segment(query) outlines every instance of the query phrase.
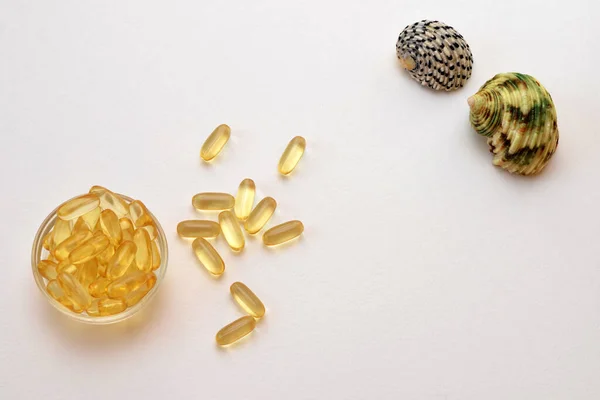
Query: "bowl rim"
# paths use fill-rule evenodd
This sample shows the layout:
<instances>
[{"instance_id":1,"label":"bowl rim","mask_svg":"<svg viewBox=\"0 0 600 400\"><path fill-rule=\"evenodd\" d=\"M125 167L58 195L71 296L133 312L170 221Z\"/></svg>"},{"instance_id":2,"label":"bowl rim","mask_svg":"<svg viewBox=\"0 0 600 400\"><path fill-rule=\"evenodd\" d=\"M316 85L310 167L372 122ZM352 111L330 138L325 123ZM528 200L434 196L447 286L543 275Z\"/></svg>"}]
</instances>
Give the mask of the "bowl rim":
<instances>
[{"instance_id":1,"label":"bowl rim","mask_svg":"<svg viewBox=\"0 0 600 400\"><path fill-rule=\"evenodd\" d=\"M63 314L75 320L92 325L104 325L116 323L128 319L147 306L156 294L161 283L165 276L168 264L168 245L165 233L157 218L148 210L149 215L155 224L158 232L157 239L157 243L161 256L161 263L159 267L156 271L157 281L153 288L135 305L118 314L107 316L95 317L82 313L78 314L70 310L57 301L47 292L46 287L45 278L41 276L37 267L43 251L43 240L45 236L54 226L55 222L58 217L57 212L60 207L67 202L82 195L78 195L58 205L44 220L38 229L32 245L31 260L32 270L36 284L39 289L53 307ZM134 199L119 193L114 194L129 202L134 201Z\"/></svg>"}]
</instances>

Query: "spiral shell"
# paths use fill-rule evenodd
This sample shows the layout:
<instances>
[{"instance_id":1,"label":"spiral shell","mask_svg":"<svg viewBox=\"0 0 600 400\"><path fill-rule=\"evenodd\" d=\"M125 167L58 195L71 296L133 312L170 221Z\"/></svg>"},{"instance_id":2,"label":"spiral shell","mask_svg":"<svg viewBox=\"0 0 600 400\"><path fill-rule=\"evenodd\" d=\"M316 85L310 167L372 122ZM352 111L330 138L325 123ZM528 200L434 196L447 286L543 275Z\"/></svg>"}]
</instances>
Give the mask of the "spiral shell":
<instances>
[{"instance_id":1,"label":"spiral shell","mask_svg":"<svg viewBox=\"0 0 600 400\"><path fill-rule=\"evenodd\" d=\"M411 77L422 85L433 89L450 91L462 87L471 75L473 59L469 46L461 35L451 27L439 21L432 21L424 20L408 26L400 33L396 46L396 53L403 67L410 73Z\"/></svg>"},{"instance_id":2,"label":"spiral shell","mask_svg":"<svg viewBox=\"0 0 600 400\"><path fill-rule=\"evenodd\" d=\"M487 137L490 150L494 155L493 164L501 167L512 173L527 175L538 173L545 167L556 150L559 138L555 106L549 93L533 76L517 73L503 73L495 76L483 85L477 93L468 99L470 110L470 121L477 133Z\"/></svg>"}]
</instances>

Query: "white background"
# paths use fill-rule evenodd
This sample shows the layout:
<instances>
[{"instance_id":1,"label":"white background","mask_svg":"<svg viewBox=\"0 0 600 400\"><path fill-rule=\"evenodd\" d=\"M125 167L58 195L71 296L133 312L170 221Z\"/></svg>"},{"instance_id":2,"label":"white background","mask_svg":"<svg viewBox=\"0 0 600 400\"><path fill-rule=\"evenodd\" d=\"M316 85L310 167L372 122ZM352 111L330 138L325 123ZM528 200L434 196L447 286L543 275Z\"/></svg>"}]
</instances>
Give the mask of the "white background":
<instances>
[{"instance_id":1,"label":"white background","mask_svg":"<svg viewBox=\"0 0 600 400\"><path fill-rule=\"evenodd\" d=\"M598 11L591 1L301 1L4 1L0 2L0 262L0 399L182 399L430 399L434 400L597 399L600 395L600 181L598 115ZM97 183L146 202L168 233L170 260L167 276L149 309L134 319L112 326L98 327L72 322L51 308L35 286L29 261L32 240L40 223L56 205ZM497 72L531 73L550 91L556 104L561 135L557 153L542 175L534 178L515 177L492 165L485 141L469 127L466 99ZM201 191L233 191L246 176L255 179L261 195L275 196L280 206L272 224L298 217L306 224L304 238L279 250L264 249L259 238L248 239L247 249L238 257L217 241L228 268L220 280L211 279L195 259L188 243L176 237L175 226L182 219L206 217L191 208L191 195ZM406 25L424 18L441 20L455 27L469 41L475 60L473 75L464 89L447 94L419 87L399 66L395 53L396 36ZM213 338L219 328L243 314L229 297L229 284L242 280L260 296L269 310L251 337L227 350L217 348ZM307 153L291 179L281 179L275 168L285 144L297 134L307 137ZM210 166L200 163L199 150L204 138L221 122L232 126L232 138L218 160Z\"/></svg>"}]
</instances>

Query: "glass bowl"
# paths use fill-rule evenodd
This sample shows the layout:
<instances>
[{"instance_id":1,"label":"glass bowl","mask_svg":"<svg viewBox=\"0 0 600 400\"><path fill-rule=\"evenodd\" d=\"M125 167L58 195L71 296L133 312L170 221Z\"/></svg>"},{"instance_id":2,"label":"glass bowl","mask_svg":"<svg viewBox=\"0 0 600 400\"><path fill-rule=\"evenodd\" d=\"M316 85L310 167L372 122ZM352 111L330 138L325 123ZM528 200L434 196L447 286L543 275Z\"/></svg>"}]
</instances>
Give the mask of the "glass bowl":
<instances>
[{"instance_id":1,"label":"glass bowl","mask_svg":"<svg viewBox=\"0 0 600 400\"><path fill-rule=\"evenodd\" d=\"M126 320L134 315L141 310L148 306L157 291L165 276L168 263L168 246L165 234L160 224L154 215L149 210L148 213L155 223L158 232L157 243L161 257L161 263L159 268L154 271L157 277L156 285L135 305L118 314L106 316L93 317L83 313L78 314L65 307L51 296L46 290L46 281L39 272L37 266L42 256L48 253L43 247L43 238L53 227L57 218L57 211L62 204L61 204L48 215L39 228L35 237L32 248L31 259L31 264L34 278L39 289L51 305L60 312L75 320L89 324L100 325L110 324ZM124 195L116 194L128 202L134 200Z\"/></svg>"}]
</instances>

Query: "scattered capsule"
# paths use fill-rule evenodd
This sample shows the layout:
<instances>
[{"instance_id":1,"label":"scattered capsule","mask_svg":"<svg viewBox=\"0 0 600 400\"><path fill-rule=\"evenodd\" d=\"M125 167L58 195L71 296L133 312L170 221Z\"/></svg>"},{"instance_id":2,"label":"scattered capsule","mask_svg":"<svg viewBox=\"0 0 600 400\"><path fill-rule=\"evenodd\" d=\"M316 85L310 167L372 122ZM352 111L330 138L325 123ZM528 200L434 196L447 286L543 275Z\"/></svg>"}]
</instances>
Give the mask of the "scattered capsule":
<instances>
[{"instance_id":1,"label":"scattered capsule","mask_svg":"<svg viewBox=\"0 0 600 400\"><path fill-rule=\"evenodd\" d=\"M110 242L109 238L102 234L98 235L95 235L81 244L70 252L69 257L69 261L74 264L80 264L85 262L95 257L101 253L109 246Z\"/></svg>"},{"instance_id":2,"label":"scattered capsule","mask_svg":"<svg viewBox=\"0 0 600 400\"><path fill-rule=\"evenodd\" d=\"M106 274L108 279L114 280L123 276L134 260L137 252L137 247L135 243L128 241L124 241L117 249L115 253L108 263Z\"/></svg>"},{"instance_id":3,"label":"scattered capsule","mask_svg":"<svg viewBox=\"0 0 600 400\"><path fill-rule=\"evenodd\" d=\"M219 224L213 221L201 220L187 220L180 222L177 226L177 231L180 237L185 238L197 238L195 237L213 238L217 237L221 232Z\"/></svg>"},{"instance_id":4,"label":"scattered capsule","mask_svg":"<svg viewBox=\"0 0 600 400\"><path fill-rule=\"evenodd\" d=\"M233 196L227 193L215 193L208 192L204 193L200 193L193 196L192 203L195 208L199 210L209 210L213 211L228 210L234 207L235 200Z\"/></svg>"},{"instance_id":5,"label":"scattered capsule","mask_svg":"<svg viewBox=\"0 0 600 400\"><path fill-rule=\"evenodd\" d=\"M236 195L234 208L235 214L239 220L244 221L247 219L252 209L254 202L256 188L253 179L245 179L239 184L237 195Z\"/></svg>"},{"instance_id":6,"label":"scattered capsule","mask_svg":"<svg viewBox=\"0 0 600 400\"><path fill-rule=\"evenodd\" d=\"M70 220L75 219L85 214L90 211L99 206L100 202L99 198L93 194L88 194L86 195L82 195L68 201L60 206L57 213L60 219L66 220Z\"/></svg>"},{"instance_id":7,"label":"scattered capsule","mask_svg":"<svg viewBox=\"0 0 600 400\"><path fill-rule=\"evenodd\" d=\"M273 246L278 245L293 239L299 236L303 233L304 228L303 223L297 220L292 220L276 226L266 231L263 235L263 241L265 245L269 246Z\"/></svg>"},{"instance_id":8,"label":"scattered capsule","mask_svg":"<svg viewBox=\"0 0 600 400\"><path fill-rule=\"evenodd\" d=\"M72 232L71 226L69 221L61 220L63 219L57 218L53 230L53 237L54 247L56 247L60 244L65 240L71 236Z\"/></svg>"},{"instance_id":9,"label":"scattered capsule","mask_svg":"<svg viewBox=\"0 0 600 400\"><path fill-rule=\"evenodd\" d=\"M129 214L132 220L136 227L144 226L150 224L154 222L148 211L146 207L142 202L138 200L133 200L129 205Z\"/></svg>"},{"instance_id":10,"label":"scattered capsule","mask_svg":"<svg viewBox=\"0 0 600 400\"><path fill-rule=\"evenodd\" d=\"M134 228L133 224L129 218L125 217L124 217L120 219L119 220L119 224L121 228L122 234L122 240L124 241L129 240L127 241L131 241L133 240Z\"/></svg>"},{"instance_id":11,"label":"scattered capsule","mask_svg":"<svg viewBox=\"0 0 600 400\"><path fill-rule=\"evenodd\" d=\"M157 243L154 241L151 242L152 263L152 269L153 271L159 268L161 264L161 258L159 249Z\"/></svg>"},{"instance_id":12,"label":"scattered capsule","mask_svg":"<svg viewBox=\"0 0 600 400\"><path fill-rule=\"evenodd\" d=\"M192 242L192 247L196 256L202 265L212 274L216 276L220 276L225 271L225 265L221 257L211 244L203 238L199 237Z\"/></svg>"},{"instance_id":13,"label":"scattered capsule","mask_svg":"<svg viewBox=\"0 0 600 400\"><path fill-rule=\"evenodd\" d=\"M72 251L82 243L91 238L93 234L89 231L83 231L75 232L70 236L61 242L56 248L54 253L56 258L60 261L67 259Z\"/></svg>"},{"instance_id":14,"label":"scattered capsule","mask_svg":"<svg viewBox=\"0 0 600 400\"><path fill-rule=\"evenodd\" d=\"M92 296L96 298L100 298L106 296L107 288L111 281L108 279L103 277L99 277L91 283L88 287L88 291Z\"/></svg>"},{"instance_id":15,"label":"scattered capsule","mask_svg":"<svg viewBox=\"0 0 600 400\"><path fill-rule=\"evenodd\" d=\"M56 300L64 306L68 308L72 311L80 314L83 310L81 308L77 308L71 300L70 301L65 292L57 280L52 280L48 282L46 288L47 292Z\"/></svg>"},{"instance_id":16,"label":"scattered capsule","mask_svg":"<svg viewBox=\"0 0 600 400\"><path fill-rule=\"evenodd\" d=\"M270 219L274 213L277 206L276 201L271 197L266 197L260 201L250 214L244 225L245 230L249 233L252 234L259 232Z\"/></svg>"},{"instance_id":17,"label":"scattered capsule","mask_svg":"<svg viewBox=\"0 0 600 400\"><path fill-rule=\"evenodd\" d=\"M96 259L92 258L78 267L78 270L76 276L84 288L89 288L89 286L96 278L98 274L98 263Z\"/></svg>"},{"instance_id":18,"label":"scattered capsule","mask_svg":"<svg viewBox=\"0 0 600 400\"><path fill-rule=\"evenodd\" d=\"M126 302L122 299L102 298L104 299L99 299L98 304L99 316L105 316L117 314L123 311L127 308Z\"/></svg>"},{"instance_id":19,"label":"scattered capsule","mask_svg":"<svg viewBox=\"0 0 600 400\"><path fill-rule=\"evenodd\" d=\"M265 309L264 305L258 297L244 284L240 282L236 282L231 285L230 290L231 293L236 302L250 315L255 318L259 318L263 317L265 313Z\"/></svg>"},{"instance_id":20,"label":"scattered capsule","mask_svg":"<svg viewBox=\"0 0 600 400\"><path fill-rule=\"evenodd\" d=\"M83 219L90 230L93 230L98 222L100 217L101 211L101 209L102 208L98 207L81 216L80 218Z\"/></svg>"},{"instance_id":21,"label":"scattered capsule","mask_svg":"<svg viewBox=\"0 0 600 400\"><path fill-rule=\"evenodd\" d=\"M124 299L128 307L131 307L138 303L142 298L146 296L149 291L153 288L156 282L156 279L149 279L143 284L139 287L125 296Z\"/></svg>"},{"instance_id":22,"label":"scattered capsule","mask_svg":"<svg viewBox=\"0 0 600 400\"><path fill-rule=\"evenodd\" d=\"M158 234L158 231L154 224L149 224L139 228L146 230L148 234L151 241L152 241L157 238Z\"/></svg>"},{"instance_id":23,"label":"scattered capsule","mask_svg":"<svg viewBox=\"0 0 600 400\"><path fill-rule=\"evenodd\" d=\"M100 223L101 229L104 233L110 239L113 244L117 244L121 242L122 238L122 233L118 218L116 214L110 209L106 209L101 212L100 219Z\"/></svg>"},{"instance_id":24,"label":"scattered capsule","mask_svg":"<svg viewBox=\"0 0 600 400\"><path fill-rule=\"evenodd\" d=\"M242 338L250 333L254 330L256 326L256 322L254 318L250 316L245 316L236 320L222 328L216 335L216 341L218 345L223 346L231 344Z\"/></svg>"},{"instance_id":25,"label":"scattered capsule","mask_svg":"<svg viewBox=\"0 0 600 400\"><path fill-rule=\"evenodd\" d=\"M227 210L220 213L218 218L221 229L224 237L231 248L236 251L240 251L244 248L245 244L245 239L237 219L231 211Z\"/></svg>"},{"instance_id":26,"label":"scattered capsule","mask_svg":"<svg viewBox=\"0 0 600 400\"><path fill-rule=\"evenodd\" d=\"M300 136L295 136L289 143L283 153L281 157L278 165L278 169L281 174L286 175L290 174L295 168L302 157L304 153L306 145L306 140Z\"/></svg>"},{"instance_id":27,"label":"scattered capsule","mask_svg":"<svg viewBox=\"0 0 600 400\"><path fill-rule=\"evenodd\" d=\"M41 275L45 278L49 280L52 280L56 279L57 275L57 269L58 265L54 262L47 260L41 260L38 264L38 270Z\"/></svg>"},{"instance_id":28,"label":"scattered capsule","mask_svg":"<svg viewBox=\"0 0 600 400\"><path fill-rule=\"evenodd\" d=\"M201 158L205 161L209 161L215 158L222 150L229 139L231 134L231 130L229 126L224 124L221 124L209 135L202 146L200 154Z\"/></svg>"},{"instance_id":29,"label":"scattered capsule","mask_svg":"<svg viewBox=\"0 0 600 400\"><path fill-rule=\"evenodd\" d=\"M107 189L101 186L94 186L90 189L89 193L95 194L99 198L100 202L100 207L104 210L108 209L113 211L117 216L122 217L128 214L128 205L121 197Z\"/></svg>"},{"instance_id":30,"label":"scattered capsule","mask_svg":"<svg viewBox=\"0 0 600 400\"><path fill-rule=\"evenodd\" d=\"M57 273L65 272L74 276L77 275L78 267L77 265L73 264L68 260L70 259L66 259L57 264Z\"/></svg>"},{"instance_id":31,"label":"scattered capsule","mask_svg":"<svg viewBox=\"0 0 600 400\"><path fill-rule=\"evenodd\" d=\"M85 310L91 303L91 298L88 292L74 276L64 272L58 274L57 279L61 287L65 292L67 297L74 304L75 308Z\"/></svg>"},{"instance_id":32,"label":"scattered capsule","mask_svg":"<svg viewBox=\"0 0 600 400\"><path fill-rule=\"evenodd\" d=\"M134 271L136 272L126 274L120 278L110 283L107 288L107 293L110 298L123 298L128 294L136 290L143 285L153 286L156 281L156 277L154 273L145 273L141 271Z\"/></svg>"},{"instance_id":33,"label":"scattered capsule","mask_svg":"<svg viewBox=\"0 0 600 400\"><path fill-rule=\"evenodd\" d=\"M137 250L135 256L135 261L137 266L139 270L146 272L150 272L152 269L152 255L151 242L148 234L146 230L139 228L134 232L134 242L137 247Z\"/></svg>"}]
</instances>

